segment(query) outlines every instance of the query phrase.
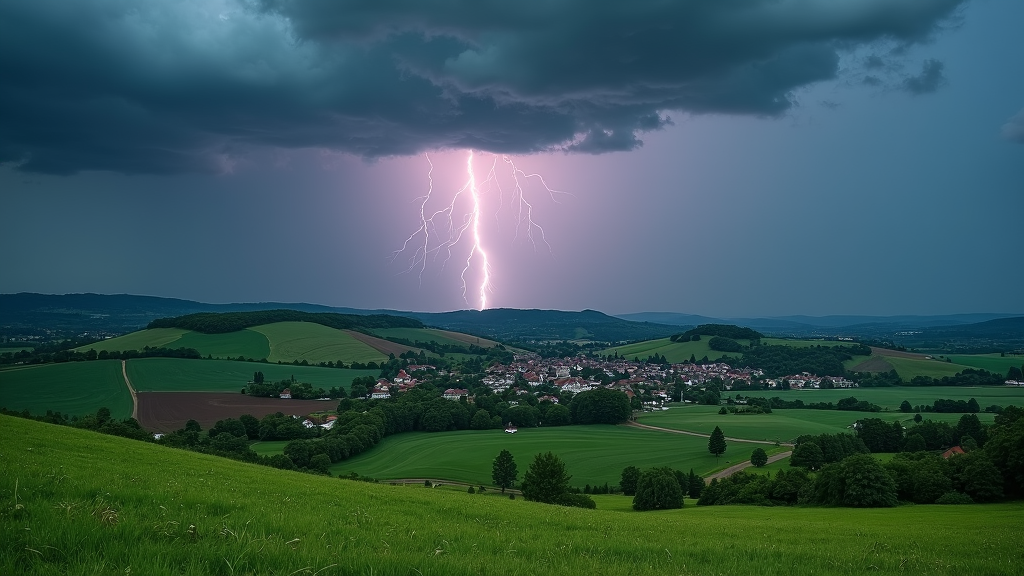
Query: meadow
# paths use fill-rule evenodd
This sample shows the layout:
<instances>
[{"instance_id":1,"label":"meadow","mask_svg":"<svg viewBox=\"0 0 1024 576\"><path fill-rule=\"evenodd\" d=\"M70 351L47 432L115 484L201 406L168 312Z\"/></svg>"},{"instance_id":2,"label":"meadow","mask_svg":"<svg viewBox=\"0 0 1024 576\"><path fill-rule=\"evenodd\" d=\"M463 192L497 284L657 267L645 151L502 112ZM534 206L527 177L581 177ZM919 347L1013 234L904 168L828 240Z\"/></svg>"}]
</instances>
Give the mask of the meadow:
<instances>
[{"instance_id":1,"label":"meadow","mask_svg":"<svg viewBox=\"0 0 1024 576\"><path fill-rule=\"evenodd\" d=\"M75 350L86 351L90 349L111 351L140 350L145 347L194 348L203 356L211 356L215 358L244 358L258 360L266 358L270 362L281 362L306 361L313 364L330 361L358 362L365 363L387 361L387 355L356 339L344 331L309 322L281 322L258 326L224 334L207 334L174 328L147 329L80 347Z\"/></svg>"},{"instance_id":2,"label":"meadow","mask_svg":"<svg viewBox=\"0 0 1024 576\"><path fill-rule=\"evenodd\" d=\"M867 413L863 412L816 410L773 410L771 414L752 414L748 415L730 414L720 415L718 406L676 405L668 410L641 414L637 421L642 424L677 430L707 434L718 425L728 437L786 443L792 443L798 436L806 434L816 435L826 433L852 432L849 427L856 421L863 418L880 418L887 421L909 421L914 415L895 412ZM956 424L963 414L927 413L922 415L928 419ZM994 419L994 414L977 414L982 423L991 424Z\"/></svg>"},{"instance_id":3,"label":"meadow","mask_svg":"<svg viewBox=\"0 0 1024 576\"><path fill-rule=\"evenodd\" d=\"M774 446L731 442L726 452L719 460L709 453L707 438L640 429L625 426L591 425L562 427L521 429L516 435L506 434L501 430L474 430L433 433L408 433L386 437L375 447L357 456L333 465L330 470L337 475L346 475L352 472L378 479L431 478L490 485L493 460L502 449L510 450L522 475L536 454L551 451L563 458L572 477L571 484L581 488L585 485L619 484L622 469L631 465L643 468L666 466L703 475L749 459L752 450L760 445L770 453L777 451Z\"/></svg>"},{"instance_id":4,"label":"meadow","mask_svg":"<svg viewBox=\"0 0 1024 576\"><path fill-rule=\"evenodd\" d=\"M371 331L376 335L388 338L402 338L413 342L418 341L433 341L442 344L461 346L474 345L486 348L495 346L497 342L490 340L454 332L431 328L389 328L385 329L378 329Z\"/></svg>"},{"instance_id":5,"label":"meadow","mask_svg":"<svg viewBox=\"0 0 1024 576\"><path fill-rule=\"evenodd\" d=\"M911 506L892 509L762 508L745 506L695 507L690 500L682 510L637 513L624 506L628 498L598 496L598 510L571 509L455 490L361 483L283 471L83 431L0 416L0 436L6 439L0 464L0 574L70 574L272 574L328 576L342 574L739 574L1019 574L1023 571L1024 503L960 506Z\"/></svg>"},{"instance_id":6,"label":"meadow","mask_svg":"<svg viewBox=\"0 0 1024 576\"><path fill-rule=\"evenodd\" d=\"M95 413L97 409L104 406L110 409L113 417L121 419L131 416L133 407L131 397L123 378L120 360L96 361L20 366L0 370L0 406L13 410L28 410L34 414L44 414L48 410L70 415L82 415Z\"/></svg>"},{"instance_id":7,"label":"meadow","mask_svg":"<svg viewBox=\"0 0 1024 576\"><path fill-rule=\"evenodd\" d=\"M817 402L838 402L841 398L855 397L859 400L865 400L891 410L897 410L902 401L906 400L912 405L926 404L931 405L937 399L976 399L982 408L995 404L1002 406L1011 405L1024 406L1024 387L971 387L937 386L921 387L902 386L898 387L863 388L815 390L765 390L739 393L745 396L757 396L769 398L777 396L788 401L799 399L806 403Z\"/></svg>"},{"instance_id":8,"label":"meadow","mask_svg":"<svg viewBox=\"0 0 1024 576\"><path fill-rule=\"evenodd\" d=\"M362 376L378 377L379 370L355 370L223 360L205 360L158 358L131 359L127 363L128 376L137 391L152 391L239 392L250 381L256 371L262 371L266 380L271 382L289 379L294 376L297 381L309 383L315 387L349 389L354 378Z\"/></svg>"},{"instance_id":9,"label":"meadow","mask_svg":"<svg viewBox=\"0 0 1024 576\"><path fill-rule=\"evenodd\" d=\"M1020 368L1024 367L1024 355L1013 355L1001 356L998 354L979 354L977 355L949 355L948 357L953 363L983 369L1000 374L1005 375L1011 367L1015 367Z\"/></svg>"},{"instance_id":10,"label":"meadow","mask_svg":"<svg viewBox=\"0 0 1024 576\"><path fill-rule=\"evenodd\" d=\"M250 328L268 337L270 344L270 353L267 359L272 362L282 361L305 360L312 363L343 360L348 363L355 361L364 363L372 361L377 362L387 361L387 356L343 331L310 322L281 322Z\"/></svg>"}]
</instances>

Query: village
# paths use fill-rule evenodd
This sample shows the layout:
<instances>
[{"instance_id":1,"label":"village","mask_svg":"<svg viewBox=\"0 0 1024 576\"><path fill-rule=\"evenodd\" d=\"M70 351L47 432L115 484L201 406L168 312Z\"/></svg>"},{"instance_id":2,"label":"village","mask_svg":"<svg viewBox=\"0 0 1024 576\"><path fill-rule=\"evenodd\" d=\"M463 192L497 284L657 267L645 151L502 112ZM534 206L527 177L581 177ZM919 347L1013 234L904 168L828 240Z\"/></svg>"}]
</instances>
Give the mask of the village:
<instances>
[{"instance_id":1,"label":"village","mask_svg":"<svg viewBox=\"0 0 1024 576\"><path fill-rule=\"evenodd\" d=\"M410 364L391 379L380 378L367 397L373 399L386 399L406 391L424 382L447 382L461 385L444 389L444 398L457 401L465 396L469 402L485 388L494 394L505 396L510 406L518 405L517 397L533 396L538 402L567 403L575 394L600 388L619 390L629 397L635 410L664 410L668 402L698 403L710 384L720 393L730 391L791 390L810 390L822 388L857 388L856 383L841 377L823 377L805 372L772 379L764 377L763 371L749 368L737 368L722 362L653 363L621 358L582 356L544 359L535 353L516 354L511 364L496 363L488 367L482 377L449 372L424 364Z\"/></svg>"}]
</instances>

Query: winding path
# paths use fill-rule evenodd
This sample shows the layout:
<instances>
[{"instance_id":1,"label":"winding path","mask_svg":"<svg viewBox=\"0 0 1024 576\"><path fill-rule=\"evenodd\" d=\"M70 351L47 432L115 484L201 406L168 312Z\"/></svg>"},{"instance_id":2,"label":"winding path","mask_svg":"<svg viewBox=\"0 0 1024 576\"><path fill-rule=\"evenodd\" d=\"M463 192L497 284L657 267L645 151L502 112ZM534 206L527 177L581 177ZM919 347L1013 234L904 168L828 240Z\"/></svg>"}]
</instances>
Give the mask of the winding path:
<instances>
[{"instance_id":1,"label":"winding path","mask_svg":"<svg viewBox=\"0 0 1024 576\"><path fill-rule=\"evenodd\" d=\"M701 433L672 429L647 425L632 421L625 424L634 427L658 431L710 438L710 435ZM757 440L726 437L726 441L772 445L776 445L776 442L763 440ZM790 443L778 443L782 446L794 446Z\"/></svg>"},{"instance_id":2,"label":"winding path","mask_svg":"<svg viewBox=\"0 0 1024 576\"><path fill-rule=\"evenodd\" d=\"M133 408L131 417L136 420L138 420L138 400L136 392L131 383L127 375L126 368L126 360L122 360L122 371L123 377L132 398L133 404Z\"/></svg>"},{"instance_id":3,"label":"winding path","mask_svg":"<svg viewBox=\"0 0 1024 576\"><path fill-rule=\"evenodd\" d=\"M710 483L712 479L721 479L729 476L744 469L753 466L749 460L732 466L710 475L705 478L705 483ZM769 464L788 457L792 455L792 451L788 451L770 456L767 461Z\"/></svg>"}]
</instances>

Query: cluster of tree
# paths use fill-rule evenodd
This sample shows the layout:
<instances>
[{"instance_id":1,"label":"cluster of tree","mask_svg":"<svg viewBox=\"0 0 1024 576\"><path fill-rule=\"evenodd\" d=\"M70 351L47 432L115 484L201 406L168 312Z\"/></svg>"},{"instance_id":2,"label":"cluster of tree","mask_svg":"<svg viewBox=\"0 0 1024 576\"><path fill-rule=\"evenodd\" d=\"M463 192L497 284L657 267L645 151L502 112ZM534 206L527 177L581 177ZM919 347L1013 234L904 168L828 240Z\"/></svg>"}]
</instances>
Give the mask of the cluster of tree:
<instances>
[{"instance_id":1,"label":"cluster of tree","mask_svg":"<svg viewBox=\"0 0 1024 576\"><path fill-rule=\"evenodd\" d=\"M813 471L820 469L825 464L835 463L855 454L862 454L870 452L863 440L853 435L842 433L835 434L803 435L797 438L793 453L790 459L790 465Z\"/></svg>"},{"instance_id":2,"label":"cluster of tree","mask_svg":"<svg viewBox=\"0 0 1024 576\"><path fill-rule=\"evenodd\" d=\"M422 322L411 318L388 315L350 315L334 313L313 313L281 309L262 311L217 313L196 313L178 317L157 319L149 323L148 328L180 328L209 334L234 332L254 326L280 322L310 322L337 329L349 329L360 330L395 328L423 328Z\"/></svg>"},{"instance_id":3,"label":"cluster of tree","mask_svg":"<svg viewBox=\"0 0 1024 576\"><path fill-rule=\"evenodd\" d=\"M574 492L570 487L569 482L571 478L563 461L551 452L537 454L524 476L521 488L523 496L528 500L557 505L596 509L596 503L587 495Z\"/></svg>"},{"instance_id":4,"label":"cluster of tree","mask_svg":"<svg viewBox=\"0 0 1024 576\"><path fill-rule=\"evenodd\" d=\"M712 324L702 324L681 334L674 335L669 339L674 342L680 342L689 340L694 336L706 335L707 336L717 336L737 340L760 340L764 335L752 329L734 325Z\"/></svg>"},{"instance_id":5,"label":"cluster of tree","mask_svg":"<svg viewBox=\"0 0 1024 576\"><path fill-rule=\"evenodd\" d=\"M569 407L572 424L617 424L628 420L632 414L632 410L628 396L620 391L601 388L577 394L572 400Z\"/></svg>"},{"instance_id":6,"label":"cluster of tree","mask_svg":"<svg viewBox=\"0 0 1024 576\"><path fill-rule=\"evenodd\" d=\"M870 348L861 345L843 346L820 346L796 347L777 345L760 345L745 351L742 362L746 366L763 370L767 376L772 378L805 372L827 376L843 376L847 374L842 363L856 355L870 355Z\"/></svg>"},{"instance_id":7,"label":"cluster of tree","mask_svg":"<svg viewBox=\"0 0 1024 576\"><path fill-rule=\"evenodd\" d=\"M266 382L262 376L262 372L257 372L258 377L253 382L248 384L244 390L246 394L256 397L278 397L285 389L289 389L292 398L299 399L335 398L340 395L344 395L344 391L335 387L328 391L320 387L314 389L311 384L303 382L297 382L294 376L289 379L282 380L275 382Z\"/></svg>"},{"instance_id":8,"label":"cluster of tree","mask_svg":"<svg viewBox=\"0 0 1024 576\"><path fill-rule=\"evenodd\" d=\"M891 387L903 385L903 381L895 369L886 372L870 373L865 373L851 372L846 376L857 383L860 388L876 387Z\"/></svg>"},{"instance_id":9,"label":"cluster of tree","mask_svg":"<svg viewBox=\"0 0 1024 576\"><path fill-rule=\"evenodd\" d=\"M744 351L745 347L737 341L730 338L719 336L714 336L709 340L708 345L711 350L723 352L731 352L736 353Z\"/></svg>"},{"instance_id":10,"label":"cluster of tree","mask_svg":"<svg viewBox=\"0 0 1024 576\"><path fill-rule=\"evenodd\" d=\"M820 402L804 403L801 399L787 400L777 397L766 399L762 397L747 397L748 405L761 407L764 413L770 413L772 409L800 409L875 412L879 412L883 409L878 405L865 401L859 401L854 397L840 399L836 405L831 402Z\"/></svg>"},{"instance_id":11,"label":"cluster of tree","mask_svg":"<svg viewBox=\"0 0 1024 576\"><path fill-rule=\"evenodd\" d=\"M197 350L183 347L174 349L163 347L151 347L147 346L141 350L111 351L104 350L97 353L94 349L83 352L70 349L59 350L48 352L43 348L32 350L24 350L13 353L5 353L0 356L0 365L21 364L35 364L58 363L116 359L125 360L137 358L145 358L156 357L197 359L201 357Z\"/></svg>"},{"instance_id":12,"label":"cluster of tree","mask_svg":"<svg viewBox=\"0 0 1024 576\"><path fill-rule=\"evenodd\" d=\"M723 479L714 479L703 489L697 502L697 506L735 504L772 505L792 505L798 503L800 494L811 481L810 476L802 469L777 471L774 477L764 474L749 474L741 471Z\"/></svg>"},{"instance_id":13,"label":"cluster of tree","mask_svg":"<svg viewBox=\"0 0 1024 576\"><path fill-rule=\"evenodd\" d=\"M952 376L946 376L939 378L935 378L927 376L916 376L908 384L912 386L999 386L1004 384L1005 380L1001 375L982 369L975 369L969 368Z\"/></svg>"},{"instance_id":14,"label":"cluster of tree","mask_svg":"<svg viewBox=\"0 0 1024 576\"><path fill-rule=\"evenodd\" d=\"M981 407L975 398L971 397L968 401L949 399L936 399L931 406L925 405L918 406L912 411L921 412L958 413L977 413L981 411ZM909 412L912 410L905 410L909 406L909 402L905 401L900 406L901 411Z\"/></svg>"},{"instance_id":15,"label":"cluster of tree","mask_svg":"<svg viewBox=\"0 0 1024 576\"><path fill-rule=\"evenodd\" d=\"M683 508L683 497L687 495L692 498L699 498L704 487L704 479L691 470L687 473L666 467L653 468L642 471L633 465L622 470L620 481L620 488L625 496L634 496L632 507L639 511Z\"/></svg>"}]
</instances>

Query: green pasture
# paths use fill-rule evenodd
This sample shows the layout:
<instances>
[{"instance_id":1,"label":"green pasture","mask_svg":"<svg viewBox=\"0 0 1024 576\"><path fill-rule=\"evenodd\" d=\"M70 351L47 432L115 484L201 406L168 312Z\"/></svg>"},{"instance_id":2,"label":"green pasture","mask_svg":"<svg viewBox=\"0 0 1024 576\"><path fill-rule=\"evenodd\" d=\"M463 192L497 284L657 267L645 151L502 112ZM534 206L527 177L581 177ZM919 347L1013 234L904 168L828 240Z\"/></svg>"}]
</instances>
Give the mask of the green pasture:
<instances>
[{"instance_id":1,"label":"green pasture","mask_svg":"<svg viewBox=\"0 0 1024 576\"><path fill-rule=\"evenodd\" d=\"M894 368L903 380L908 382L918 376L926 376L934 378L940 378L946 376L952 376L969 367L967 366L946 362L935 359L921 359L894 357L884 357Z\"/></svg>"},{"instance_id":2,"label":"green pasture","mask_svg":"<svg viewBox=\"0 0 1024 576\"><path fill-rule=\"evenodd\" d=\"M141 350L146 347L165 347L176 348L181 347L174 343L189 331L177 328L156 328L142 330L114 338L104 340L76 348L75 350L83 352L93 349L98 352L107 351Z\"/></svg>"},{"instance_id":3,"label":"green pasture","mask_svg":"<svg viewBox=\"0 0 1024 576\"><path fill-rule=\"evenodd\" d=\"M734 464L741 453L747 460L753 445L733 443L719 461L708 452L708 439L621 426L593 425L522 429L515 435L505 434L502 430L462 431L435 433L408 433L387 437L369 451L333 465L331 471L339 476L352 472L384 480L403 478L436 478L491 486L492 461L503 448L511 451L522 473L536 454L551 451L561 456L573 478L570 483L581 488L586 484L618 484L623 467L632 465L642 468L666 466L704 474Z\"/></svg>"},{"instance_id":4,"label":"green pasture","mask_svg":"<svg viewBox=\"0 0 1024 576\"><path fill-rule=\"evenodd\" d=\"M311 363L342 360L348 363L356 361L365 363L371 361L379 362L388 360L387 356L343 331L327 327L319 324L304 322L281 322L254 327L250 329L266 336L270 343L269 361L274 362L278 361L287 362L306 360Z\"/></svg>"},{"instance_id":5,"label":"green pasture","mask_svg":"<svg viewBox=\"0 0 1024 576\"><path fill-rule=\"evenodd\" d=\"M9 353L14 353L27 350L28 351L34 350L34 346L17 346L13 347L9 346L6 347L0 346L0 354Z\"/></svg>"},{"instance_id":6,"label":"green pasture","mask_svg":"<svg viewBox=\"0 0 1024 576\"><path fill-rule=\"evenodd\" d=\"M931 386L923 387L901 386L894 387L834 389L782 390L769 390L741 392L742 395L768 398L777 397L790 401L799 399L806 403L819 402L828 402L837 403L840 399L852 397L879 405L884 409L897 410L902 401L906 400L912 405L932 405L936 399L970 400L973 396L983 408L994 404L1002 406L1011 405L1024 406L1024 388L1002 386L982 387Z\"/></svg>"},{"instance_id":7,"label":"green pasture","mask_svg":"<svg viewBox=\"0 0 1024 576\"><path fill-rule=\"evenodd\" d=\"M130 359L127 363L128 375L137 391L174 391L237 392L246 386L256 371L262 371L267 381L278 381L288 379L294 376L296 380L327 389L334 387L349 389L353 379L362 376L378 376L379 370L355 370L223 360L154 358Z\"/></svg>"},{"instance_id":8,"label":"green pasture","mask_svg":"<svg viewBox=\"0 0 1024 576\"><path fill-rule=\"evenodd\" d=\"M202 356L212 356L216 358L236 358L240 356L249 359L259 360L270 356L271 345L265 335L252 329L246 329L235 332L218 334L207 334L191 331L187 332L174 342L172 347L176 348L180 347L193 348L199 351Z\"/></svg>"},{"instance_id":9,"label":"green pasture","mask_svg":"<svg viewBox=\"0 0 1024 576\"><path fill-rule=\"evenodd\" d=\"M939 576L1024 573L1024 503L959 506L909 506L892 509L763 508L746 506L696 507L690 499L682 510L631 512L631 498L598 495L598 510L566 508L462 491L354 482L278 470L89 432L0 416L0 437L7 439L0 462L0 573L30 575L71 574L283 574L328 576L346 574L585 574L589 575L722 574L934 574Z\"/></svg>"},{"instance_id":10,"label":"green pasture","mask_svg":"<svg viewBox=\"0 0 1024 576\"><path fill-rule=\"evenodd\" d=\"M284 448L290 441L285 440L283 441L259 441L250 445L250 447L253 451L262 456L268 456L276 454L283 454Z\"/></svg>"},{"instance_id":11,"label":"green pasture","mask_svg":"<svg viewBox=\"0 0 1024 576\"><path fill-rule=\"evenodd\" d=\"M441 344L445 344L461 346L468 346L471 344L486 348L495 345L494 341L488 340L483 338L471 337L467 340L461 340L451 337L448 332L441 330L429 328L390 328L386 329L376 329L372 331L373 334L383 338L403 338L413 342L417 341L433 341Z\"/></svg>"},{"instance_id":12,"label":"green pasture","mask_svg":"<svg viewBox=\"0 0 1024 576\"><path fill-rule=\"evenodd\" d=\"M1007 355L1003 358L998 354L981 354L977 355L949 355L950 360L955 364L984 369L1005 376L1010 368L1014 366L1018 368L1024 367L1024 355Z\"/></svg>"},{"instance_id":13,"label":"green pasture","mask_svg":"<svg viewBox=\"0 0 1024 576\"><path fill-rule=\"evenodd\" d=\"M635 357L644 359L655 354L663 355L671 363L679 363L689 361L692 354L698 360L705 356L712 360L721 357L724 353L711 350L708 346L709 337L702 337L702 340L677 343L671 342L668 337L608 348L599 353L604 355L615 354L630 360ZM745 345L748 341L742 341Z\"/></svg>"},{"instance_id":14,"label":"green pasture","mask_svg":"<svg viewBox=\"0 0 1024 576\"><path fill-rule=\"evenodd\" d=\"M0 406L13 410L28 410L34 414L44 414L48 410L69 415L82 415L94 413L101 407L109 408L113 417L120 419L130 417L133 409L132 400L121 371L121 362L117 360L98 361L20 366L0 370Z\"/></svg>"},{"instance_id":15,"label":"green pasture","mask_svg":"<svg viewBox=\"0 0 1024 576\"><path fill-rule=\"evenodd\" d=\"M914 415L898 412L883 412L875 413L829 410L773 410L771 414L746 415L734 414L718 414L718 407L689 405L682 406L676 405L668 410L642 414L637 421L642 424L676 430L708 434L718 425L727 437L754 440L791 442L800 435L809 434L814 435L826 433L853 432L848 428L856 421L863 418L879 418L889 421L912 419ZM956 424L962 414L922 413L924 418ZM991 424L995 418L993 414L979 413L978 417L984 423Z\"/></svg>"}]
</instances>

